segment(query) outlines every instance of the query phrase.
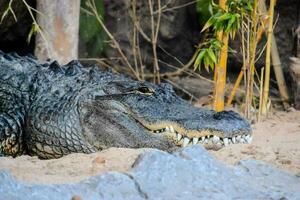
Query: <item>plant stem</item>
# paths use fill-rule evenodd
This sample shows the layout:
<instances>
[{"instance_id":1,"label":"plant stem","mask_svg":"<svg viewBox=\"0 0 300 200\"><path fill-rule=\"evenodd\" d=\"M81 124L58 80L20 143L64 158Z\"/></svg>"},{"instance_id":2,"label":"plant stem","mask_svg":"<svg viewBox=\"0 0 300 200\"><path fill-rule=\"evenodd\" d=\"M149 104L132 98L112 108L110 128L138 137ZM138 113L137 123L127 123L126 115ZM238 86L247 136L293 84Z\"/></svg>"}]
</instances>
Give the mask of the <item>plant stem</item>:
<instances>
[{"instance_id":1,"label":"plant stem","mask_svg":"<svg viewBox=\"0 0 300 200\"><path fill-rule=\"evenodd\" d=\"M223 41L223 45L221 51L220 59L219 62L216 67L217 69L216 79L215 84L215 92L214 105L214 109L218 112L223 111L224 109L224 99L226 83L226 73L227 69L228 41L228 35L227 33L223 33L223 38L222 36Z\"/></svg>"},{"instance_id":2,"label":"plant stem","mask_svg":"<svg viewBox=\"0 0 300 200\"><path fill-rule=\"evenodd\" d=\"M261 69L260 84L260 91L259 106L258 121L259 122L261 120L262 108L263 90L263 86L264 74L264 68Z\"/></svg>"},{"instance_id":3,"label":"plant stem","mask_svg":"<svg viewBox=\"0 0 300 200\"><path fill-rule=\"evenodd\" d=\"M228 33L224 32L225 31L220 31L218 34L218 39L223 42L223 44L221 50L219 61L215 68L215 73L214 78L215 82L214 101L214 110L218 112L223 111L224 109L224 99L226 83L227 60L228 52ZM219 4L222 9L226 9L226 0L219 0Z\"/></svg>"},{"instance_id":4,"label":"plant stem","mask_svg":"<svg viewBox=\"0 0 300 200\"><path fill-rule=\"evenodd\" d=\"M286 110L289 106L288 102L290 98L289 95L284 77L281 63L279 54L276 40L273 32L272 31L271 52L271 56L273 68L280 94L283 105ZM260 6L261 12L265 13L266 12L266 7L265 2L261 2Z\"/></svg>"},{"instance_id":5,"label":"plant stem","mask_svg":"<svg viewBox=\"0 0 300 200\"><path fill-rule=\"evenodd\" d=\"M266 49L265 72L264 87L263 91L262 108L262 115L266 115L267 113L267 107L269 95L269 90L270 72L270 68L271 62L270 64L271 50L272 37L273 29L273 16L274 12L275 0L270 0L269 17L269 22L267 34L267 45Z\"/></svg>"},{"instance_id":6,"label":"plant stem","mask_svg":"<svg viewBox=\"0 0 300 200\"><path fill-rule=\"evenodd\" d=\"M243 68L240 72L236 81L233 88L227 101L227 104L225 105L230 106L232 103L232 101L240 84L241 81L244 75L244 71Z\"/></svg>"},{"instance_id":7,"label":"plant stem","mask_svg":"<svg viewBox=\"0 0 300 200\"><path fill-rule=\"evenodd\" d=\"M96 19L105 32L111 40L115 47L118 51L121 57L122 57L122 61L123 61L125 65L127 65L134 75L138 80L141 80L139 76L138 72L136 72L121 49L120 45L119 44L114 37L107 28L104 23L102 19L99 15L95 4L94 0L88 0L87 3L88 7L89 5L90 10L92 13L96 18Z\"/></svg>"},{"instance_id":8,"label":"plant stem","mask_svg":"<svg viewBox=\"0 0 300 200\"><path fill-rule=\"evenodd\" d=\"M158 15L156 25L154 19L153 5L152 0L148 0L149 7L151 19L151 39L153 55L154 73L155 77L154 78L154 83L156 82L155 80L157 79L157 83L160 83L160 79L159 70L160 72L157 55L157 49L156 51L157 46L157 42L159 30L161 14L161 4L160 0L157 0L158 8Z\"/></svg>"},{"instance_id":9,"label":"plant stem","mask_svg":"<svg viewBox=\"0 0 300 200\"><path fill-rule=\"evenodd\" d=\"M251 117L250 116L250 110L252 105L253 91L254 76L255 64L256 51L257 41L257 23L258 19L257 16L258 0L254 0L253 3L252 19L252 23L250 31L250 47L249 51L250 61L248 69L248 73L247 75L248 79L247 86L247 90L245 112L247 118Z\"/></svg>"}]
</instances>

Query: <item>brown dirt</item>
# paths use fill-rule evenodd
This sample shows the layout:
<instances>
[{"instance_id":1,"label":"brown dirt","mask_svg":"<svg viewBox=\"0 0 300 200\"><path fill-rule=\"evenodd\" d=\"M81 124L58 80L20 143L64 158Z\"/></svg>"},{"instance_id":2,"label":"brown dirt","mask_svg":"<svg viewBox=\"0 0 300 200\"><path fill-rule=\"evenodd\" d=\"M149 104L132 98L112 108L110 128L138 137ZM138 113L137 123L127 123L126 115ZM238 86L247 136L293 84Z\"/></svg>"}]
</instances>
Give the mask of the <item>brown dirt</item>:
<instances>
[{"instance_id":1,"label":"brown dirt","mask_svg":"<svg viewBox=\"0 0 300 200\"><path fill-rule=\"evenodd\" d=\"M21 156L14 159L6 157L0 159L0 169L10 170L17 179L37 183L60 183L77 182L88 177L111 171L128 171L138 156L148 149L133 149L111 148L101 152L90 154L72 154L59 159L47 160L40 160L35 157L25 156ZM254 138L252 144L247 144L233 145L222 149L218 151L210 151L215 157L229 164L234 164L240 160L249 159L261 160L272 165L295 174L300 174L300 111L287 112L275 112L268 119L253 126L253 131Z\"/></svg>"}]
</instances>

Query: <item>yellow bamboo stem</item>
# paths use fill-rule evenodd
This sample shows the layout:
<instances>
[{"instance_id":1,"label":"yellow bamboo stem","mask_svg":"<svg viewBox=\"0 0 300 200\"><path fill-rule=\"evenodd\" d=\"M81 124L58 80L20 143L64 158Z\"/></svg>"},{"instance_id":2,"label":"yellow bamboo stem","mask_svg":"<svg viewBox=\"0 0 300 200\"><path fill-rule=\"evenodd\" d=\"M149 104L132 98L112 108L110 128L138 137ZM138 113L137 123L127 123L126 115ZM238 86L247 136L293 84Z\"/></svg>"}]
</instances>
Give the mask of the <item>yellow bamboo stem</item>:
<instances>
[{"instance_id":1,"label":"yellow bamboo stem","mask_svg":"<svg viewBox=\"0 0 300 200\"><path fill-rule=\"evenodd\" d=\"M264 32L265 32L266 26L269 20L269 18L267 18L263 19L263 20L260 27L259 28L257 32L257 35L256 40L258 44L261 40Z\"/></svg>"},{"instance_id":2,"label":"yellow bamboo stem","mask_svg":"<svg viewBox=\"0 0 300 200\"><path fill-rule=\"evenodd\" d=\"M253 2L252 21L250 37L250 43L249 56L250 61L249 66L247 69L247 88L246 99L245 114L248 119L250 116L250 112L252 104L253 92L254 77L255 61L256 57L257 37L257 24L258 18L257 16L258 0L254 0Z\"/></svg>"},{"instance_id":3,"label":"yellow bamboo stem","mask_svg":"<svg viewBox=\"0 0 300 200\"><path fill-rule=\"evenodd\" d=\"M228 35L227 33L223 33L223 44L220 57L219 62L216 67L217 67L217 74L215 84L215 90L214 107L215 111L219 112L224 110L224 99L226 83L226 73L227 69L228 43Z\"/></svg>"},{"instance_id":4,"label":"yellow bamboo stem","mask_svg":"<svg viewBox=\"0 0 300 200\"><path fill-rule=\"evenodd\" d=\"M261 69L260 82L260 90L259 105L259 109L258 118L258 122L261 120L262 108L263 90L263 86L264 76L264 68Z\"/></svg>"},{"instance_id":5,"label":"yellow bamboo stem","mask_svg":"<svg viewBox=\"0 0 300 200\"><path fill-rule=\"evenodd\" d=\"M279 54L276 40L273 32L272 31L271 52L271 56L273 68L280 94L283 105L286 110L289 106L288 102L290 98L284 76L281 63ZM261 12L266 13L266 7L265 2L261 2L260 4L260 8ZM276 1L275 0L274 7L276 3Z\"/></svg>"},{"instance_id":6,"label":"yellow bamboo stem","mask_svg":"<svg viewBox=\"0 0 300 200\"><path fill-rule=\"evenodd\" d=\"M276 42L274 34L272 34L272 42L271 53L272 63L279 90L282 102L285 109L287 109L289 106L288 102L289 100L289 96L285 80L282 69L280 58Z\"/></svg>"},{"instance_id":7,"label":"yellow bamboo stem","mask_svg":"<svg viewBox=\"0 0 300 200\"><path fill-rule=\"evenodd\" d=\"M224 32L219 32L217 36L219 40L223 42L223 47L222 45L219 61L216 66L215 69L214 80L215 80L214 101L214 110L218 112L224 110L224 99L226 83L227 60L228 52L228 34ZM219 0L219 5L222 9L226 9L226 0Z\"/></svg>"},{"instance_id":8,"label":"yellow bamboo stem","mask_svg":"<svg viewBox=\"0 0 300 200\"><path fill-rule=\"evenodd\" d=\"M240 72L236 81L233 88L227 101L227 104L225 105L230 106L232 103L232 101L240 84L240 82L241 82L244 75L244 71L243 68Z\"/></svg>"},{"instance_id":9,"label":"yellow bamboo stem","mask_svg":"<svg viewBox=\"0 0 300 200\"><path fill-rule=\"evenodd\" d=\"M236 94L236 92L239 86L244 75L244 69L241 69L241 70L235 83L233 88L227 101L227 104L225 105L230 106L232 103L232 101L234 97ZM256 41L257 43L261 40L262 36L265 31L265 28L268 21L268 18L265 18L262 22L262 23L257 32Z\"/></svg>"},{"instance_id":10,"label":"yellow bamboo stem","mask_svg":"<svg viewBox=\"0 0 300 200\"><path fill-rule=\"evenodd\" d=\"M267 113L267 107L269 95L269 89L270 73L270 69L271 61L270 63L271 55L271 45L272 41L273 25L273 16L274 12L275 0L270 0L269 17L269 22L267 34L267 44L266 48L265 73L264 86L262 104L262 115L266 115Z\"/></svg>"}]
</instances>

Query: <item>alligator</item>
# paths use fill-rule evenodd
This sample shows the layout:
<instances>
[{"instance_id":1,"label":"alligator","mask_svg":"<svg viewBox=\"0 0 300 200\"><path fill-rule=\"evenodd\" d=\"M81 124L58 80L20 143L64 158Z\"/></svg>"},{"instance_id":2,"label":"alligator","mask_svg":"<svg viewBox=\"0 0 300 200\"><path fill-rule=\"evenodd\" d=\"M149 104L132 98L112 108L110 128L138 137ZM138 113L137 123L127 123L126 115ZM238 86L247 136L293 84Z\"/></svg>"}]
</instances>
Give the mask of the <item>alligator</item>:
<instances>
[{"instance_id":1,"label":"alligator","mask_svg":"<svg viewBox=\"0 0 300 200\"><path fill-rule=\"evenodd\" d=\"M61 67L55 60L40 64L33 56L20 56L14 53L7 54L0 51L0 155L5 156L15 156L26 154L45 159L58 158L73 152L90 153L111 147L144 148L156 148L167 151L172 151L179 147L199 144L209 149L219 149L225 146L236 143L250 143L252 139L252 131L249 123L237 113L232 111L216 112L208 109L195 107L176 95L172 87L168 84L155 85L149 82L141 82L134 80L129 77L106 70L102 70L97 66L89 66L83 67L80 62L75 60Z\"/></svg>"}]
</instances>

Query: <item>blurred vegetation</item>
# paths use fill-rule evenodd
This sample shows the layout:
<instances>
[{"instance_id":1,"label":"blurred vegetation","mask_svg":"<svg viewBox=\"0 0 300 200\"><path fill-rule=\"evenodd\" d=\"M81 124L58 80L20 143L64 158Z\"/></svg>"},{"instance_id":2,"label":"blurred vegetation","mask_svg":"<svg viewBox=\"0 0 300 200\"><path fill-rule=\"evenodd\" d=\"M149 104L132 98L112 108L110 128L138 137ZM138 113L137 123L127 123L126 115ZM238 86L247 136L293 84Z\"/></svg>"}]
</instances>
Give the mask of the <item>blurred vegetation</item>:
<instances>
[{"instance_id":1,"label":"blurred vegetation","mask_svg":"<svg viewBox=\"0 0 300 200\"><path fill-rule=\"evenodd\" d=\"M196 9L198 16L198 20L201 27L203 27L208 20L216 11L212 5L213 0L198 0L196 4Z\"/></svg>"},{"instance_id":2,"label":"blurred vegetation","mask_svg":"<svg viewBox=\"0 0 300 200\"><path fill-rule=\"evenodd\" d=\"M99 57L103 51L105 47L105 41L107 37L104 30L103 29L99 24L95 16L89 14L89 13L83 11L87 9L87 7L86 0L81 0L80 24L79 32L80 34L80 38L86 48L86 52L88 57ZM104 18L104 13L105 13L103 1L101 0L96 0L95 3L97 11L102 19Z\"/></svg>"}]
</instances>

